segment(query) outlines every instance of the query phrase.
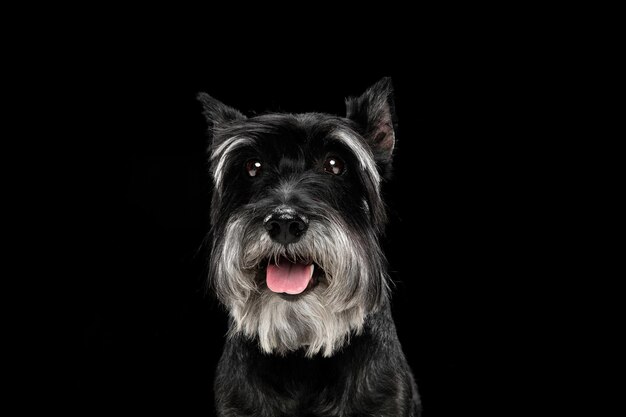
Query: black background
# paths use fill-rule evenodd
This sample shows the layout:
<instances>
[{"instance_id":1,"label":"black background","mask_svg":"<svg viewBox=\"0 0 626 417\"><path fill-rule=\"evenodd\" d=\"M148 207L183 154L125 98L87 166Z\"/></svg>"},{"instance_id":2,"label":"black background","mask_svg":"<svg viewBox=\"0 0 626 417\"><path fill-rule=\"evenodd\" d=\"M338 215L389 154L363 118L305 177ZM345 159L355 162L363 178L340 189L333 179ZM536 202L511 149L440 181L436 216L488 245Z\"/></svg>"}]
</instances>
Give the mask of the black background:
<instances>
[{"instance_id":1,"label":"black background","mask_svg":"<svg viewBox=\"0 0 626 417\"><path fill-rule=\"evenodd\" d=\"M510 234L525 228L525 212L534 210L523 202L518 172L510 167L518 164L526 144L513 95L524 86L503 74L503 64L485 64L473 54L440 57L411 66L395 65L379 69L368 68L366 62L326 65L319 69L304 68L307 64L286 62L273 71L264 71L253 61L230 65L217 58L189 60L175 54L145 56L131 49L122 55L110 54L102 61L96 56L76 70L76 113L83 140L72 144L76 166L70 173L75 203L68 213L78 230L74 256L80 277L75 287L78 308L72 311L74 345L71 350L77 369L71 385L79 411L85 415L122 411L207 416L213 413L212 380L226 330L226 314L205 289L206 248L202 243L208 228L210 191L205 152L207 146L206 125L195 95L202 90L249 115L269 110L292 112L319 111L344 115L344 97L359 94L384 75L393 77L399 126L394 179L384 186L391 219L384 242L394 283L393 311L402 345L419 384L426 416L464 415L466 410L496 409L507 389L503 379L521 359L505 352L516 343L513 316L506 315L526 272Z\"/></svg>"}]
</instances>

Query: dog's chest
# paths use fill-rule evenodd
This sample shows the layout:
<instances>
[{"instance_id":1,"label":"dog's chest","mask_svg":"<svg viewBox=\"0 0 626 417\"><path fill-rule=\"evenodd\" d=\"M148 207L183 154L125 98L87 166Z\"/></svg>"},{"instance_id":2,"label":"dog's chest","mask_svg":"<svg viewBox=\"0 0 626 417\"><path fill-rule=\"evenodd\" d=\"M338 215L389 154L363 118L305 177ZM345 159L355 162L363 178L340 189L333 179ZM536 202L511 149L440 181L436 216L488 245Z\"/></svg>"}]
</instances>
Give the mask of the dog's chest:
<instances>
[{"instance_id":1,"label":"dog's chest","mask_svg":"<svg viewBox=\"0 0 626 417\"><path fill-rule=\"evenodd\" d=\"M355 391L358 391L358 381L354 374L355 368L346 366L337 358L325 359L327 358L308 359L298 355L279 358L257 357L255 361L246 363L247 380L253 383L246 388L256 391L252 396L248 391L248 398L253 401L258 398L257 409L263 409L267 415L278 416L315 416L326 417L348 415L353 408L352 402L355 398Z\"/></svg>"}]
</instances>

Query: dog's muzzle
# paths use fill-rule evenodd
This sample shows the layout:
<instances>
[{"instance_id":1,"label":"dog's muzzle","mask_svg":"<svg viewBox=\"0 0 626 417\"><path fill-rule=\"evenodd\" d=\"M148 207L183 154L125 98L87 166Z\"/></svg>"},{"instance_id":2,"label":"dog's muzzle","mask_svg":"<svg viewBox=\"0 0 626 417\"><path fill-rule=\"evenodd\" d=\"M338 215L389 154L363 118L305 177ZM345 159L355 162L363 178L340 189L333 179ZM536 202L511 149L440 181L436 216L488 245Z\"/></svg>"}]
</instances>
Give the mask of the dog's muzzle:
<instances>
[{"instance_id":1,"label":"dog's muzzle","mask_svg":"<svg viewBox=\"0 0 626 417\"><path fill-rule=\"evenodd\" d=\"M264 220L264 226L272 240L278 243L285 245L296 242L305 234L308 227L308 223L307 218L297 213L293 208L285 206L280 206L271 212Z\"/></svg>"}]
</instances>

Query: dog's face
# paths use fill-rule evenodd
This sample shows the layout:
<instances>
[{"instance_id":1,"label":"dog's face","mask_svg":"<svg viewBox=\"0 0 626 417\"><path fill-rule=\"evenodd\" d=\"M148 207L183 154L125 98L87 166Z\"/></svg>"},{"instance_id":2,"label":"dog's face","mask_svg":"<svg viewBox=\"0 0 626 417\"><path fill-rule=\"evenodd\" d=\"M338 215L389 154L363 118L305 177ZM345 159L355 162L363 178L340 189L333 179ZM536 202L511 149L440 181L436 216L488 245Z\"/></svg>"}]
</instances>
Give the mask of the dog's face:
<instances>
[{"instance_id":1,"label":"dog's face","mask_svg":"<svg viewBox=\"0 0 626 417\"><path fill-rule=\"evenodd\" d=\"M357 98L347 100L348 116L344 118L321 114L270 114L247 119L237 111L203 94L199 96L212 129L210 156L214 190L211 212L213 246L210 265L210 277L218 297L228 307L233 323L230 330L257 339L262 351L282 353L303 348L309 356L318 353L328 356L342 346L352 332L359 332L368 313L376 309L387 297L385 261L377 240L385 225L385 209L380 194L381 180L389 170L395 140L392 119L391 84L385 78Z\"/></svg>"}]
</instances>

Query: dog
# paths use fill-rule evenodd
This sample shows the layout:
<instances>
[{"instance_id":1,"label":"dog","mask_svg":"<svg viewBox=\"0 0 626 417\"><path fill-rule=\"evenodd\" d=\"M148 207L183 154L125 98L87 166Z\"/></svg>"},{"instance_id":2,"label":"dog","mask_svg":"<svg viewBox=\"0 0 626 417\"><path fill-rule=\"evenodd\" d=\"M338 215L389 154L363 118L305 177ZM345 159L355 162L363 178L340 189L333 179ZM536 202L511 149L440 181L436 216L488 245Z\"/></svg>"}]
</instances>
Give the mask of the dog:
<instances>
[{"instance_id":1,"label":"dog","mask_svg":"<svg viewBox=\"0 0 626 417\"><path fill-rule=\"evenodd\" d=\"M209 125L210 172L214 186L210 214L211 219L209 277L212 288L229 313L229 331L214 383L218 416L292 417L297 416L420 416L421 404L414 378L403 353L390 312L390 290L385 258L379 242L387 217L380 186L390 175L396 128L391 79L383 78L359 97L346 99L347 117L316 113L292 114L272 113L249 117L202 92L198 96Z\"/></svg>"}]
</instances>

